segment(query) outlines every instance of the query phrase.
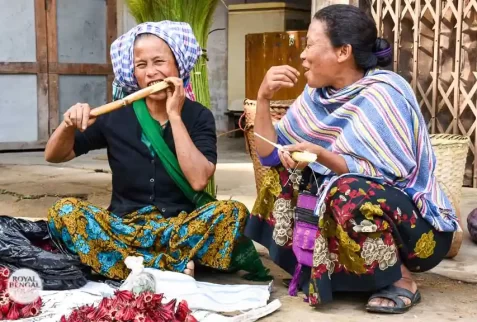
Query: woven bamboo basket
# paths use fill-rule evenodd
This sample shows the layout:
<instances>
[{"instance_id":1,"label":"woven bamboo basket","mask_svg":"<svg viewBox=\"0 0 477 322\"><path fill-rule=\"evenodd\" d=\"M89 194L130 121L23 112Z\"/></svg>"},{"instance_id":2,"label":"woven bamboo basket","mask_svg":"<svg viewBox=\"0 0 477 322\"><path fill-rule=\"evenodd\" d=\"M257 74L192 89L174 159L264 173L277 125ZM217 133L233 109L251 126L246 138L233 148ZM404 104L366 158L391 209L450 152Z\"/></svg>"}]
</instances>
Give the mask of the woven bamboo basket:
<instances>
[{"instance_id":1,"label":"woven bamboo basket","mask_svg":"<svg viewBox=\"0 0 477 322\"><path fill-rule=\"evenodd\" d=\"M244 102L245 126L245 137L247 145L247 150L251 158L253 163L257 193L258 194L261 184L263 176L266 172L268 168L261 165L260 161L256 152L253 127L255 118L256 108L256 101L246 99ZM271 101L270 113L272 117L272 122L275 123L279 121L286 113L289 107L293 102L293 100L284 100L280 101Z\"/></svg>"},{"instance_id":2,"label":"woven bamboo basket","mask_svg":"<svg viewBox=\"0 0 477 322\"><path fill-rule=\"evenodd\" d=\"M441 187L452 203L460 222L461 221L460 206L466 163L470 141L468 137L459 135L449 134L435 134L430 136L432 146L435 153L437 162L435 172L436 177ZM463 238L463 231L455 232L452 245L447 257L451 258L457 255L461 246Z\"/></svg>"},{"instance_id":3,"label":"woven bamboo basket","mask_svg":"<svg viewBox=\"0 0 477 322\"><path fill-rule=\"evenodd\" d=\"M443 134L430 135L431 142L436 156L437 161L435 174L438 181L451 202L456 211L457 217L461 220L460 211L460 205L466 162L469 146L469 138L461 135ZM248 99L244 101L245 129L245 134L248 150L253 163L257 193L261 185L262 179L268 168L261 165L255 149L253 126L255 117L256 101ZM273 124L277 122L285 115L288 108L293 101L272 101L270 110ZM462 244L463 232L455 232L453 242L447 257L451 258L456 256Z\"/></svg>"}]
</instances>

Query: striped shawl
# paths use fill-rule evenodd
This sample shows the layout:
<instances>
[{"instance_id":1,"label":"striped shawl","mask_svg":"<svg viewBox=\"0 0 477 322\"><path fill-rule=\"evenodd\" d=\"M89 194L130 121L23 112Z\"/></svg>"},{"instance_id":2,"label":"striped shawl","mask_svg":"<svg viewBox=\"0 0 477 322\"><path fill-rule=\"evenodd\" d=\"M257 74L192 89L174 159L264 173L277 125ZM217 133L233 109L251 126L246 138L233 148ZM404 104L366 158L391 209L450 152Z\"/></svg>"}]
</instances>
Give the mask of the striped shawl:
<instances>
[{"instance_id":1,"label":"striped shawl","mask_svg":"<svg viewBox=\"0 0 477 322\"><path fill-rule=\"evenodd\" d=\"M347 87L337 91L326 89L314 89L307 87L276 126L280 143L289 144L306 141L316 144L341 155L345 159L351 174L360 174L392 185L408 194L414 201L420 211L423 218L439 231L455 231L460 229L454 210L448 198L440 187L434 174L436 158L431 145L425 121L420 111L419 105L409 84L401 77L393 72L381 70L371 70L359 81ZM322 198L316 209L318 216L329 186L338 176L319 163L314 163L309 166L316 172L324 176L325 180L321 194Z\"/></svg>"}]
</instances>

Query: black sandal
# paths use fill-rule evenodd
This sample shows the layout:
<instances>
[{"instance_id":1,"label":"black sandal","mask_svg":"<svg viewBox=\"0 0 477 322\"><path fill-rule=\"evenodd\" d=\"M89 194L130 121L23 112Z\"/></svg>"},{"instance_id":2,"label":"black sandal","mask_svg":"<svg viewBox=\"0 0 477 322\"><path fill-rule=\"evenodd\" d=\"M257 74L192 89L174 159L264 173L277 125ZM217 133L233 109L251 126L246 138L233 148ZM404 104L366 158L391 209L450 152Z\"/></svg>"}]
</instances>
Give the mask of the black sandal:
<instances>
[{"instance_id":1,"label":"black sandal","mask_svg":"<svg viewBox=\"0 0 477 322\"><path fill-rule=\"evenodd\" d=\"M365 309L369 312L377 313L400 314L407 312L410 308L418 304L421 300L421 295L418 289L414 294L408 290L392 285L385 288L374 294L369 298L368 302L376 298L381 298L390 300L396 303L394 307L370 305L368 304ZM412 302L406 306L405 302L399 297L409 298Z\"/></svg>"}]
</instances>

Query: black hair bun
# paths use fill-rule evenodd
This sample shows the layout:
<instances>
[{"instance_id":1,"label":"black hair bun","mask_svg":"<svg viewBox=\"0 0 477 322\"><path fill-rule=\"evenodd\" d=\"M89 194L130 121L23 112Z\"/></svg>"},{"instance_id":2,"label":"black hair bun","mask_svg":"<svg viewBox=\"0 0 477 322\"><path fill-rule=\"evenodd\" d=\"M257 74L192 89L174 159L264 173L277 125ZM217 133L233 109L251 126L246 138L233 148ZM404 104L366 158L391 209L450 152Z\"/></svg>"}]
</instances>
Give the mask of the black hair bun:
<instances>
[{"instance_id":1,"label":"black hair bun","mask_svg":"<svg viewBox=\"0 0 477 322\"><path fill-rule=\"evenodd\" d=\"M377 65L381 67L385 67L389 66L392 62L393 58L393 52L390 44L387 40L378 37L375 42L374 46L373 47L373 52L377 59Z\"/></svg>"}]
</instances>

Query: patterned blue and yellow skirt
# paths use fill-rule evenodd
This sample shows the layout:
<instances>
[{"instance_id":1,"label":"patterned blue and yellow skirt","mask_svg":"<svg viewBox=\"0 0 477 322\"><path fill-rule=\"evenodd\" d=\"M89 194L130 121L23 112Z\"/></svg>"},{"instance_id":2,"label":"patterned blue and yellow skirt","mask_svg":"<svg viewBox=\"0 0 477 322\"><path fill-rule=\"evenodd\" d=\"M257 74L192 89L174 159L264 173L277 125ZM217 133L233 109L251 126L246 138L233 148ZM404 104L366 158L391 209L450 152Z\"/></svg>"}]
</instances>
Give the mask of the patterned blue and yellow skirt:
<instances>
[{"instance_id":1,"label":"patterned blue and yellow skirt","mask_svg":"<svg viewBox=\"0 0 477 322\"><path fill-rule=\"evenodd\" d=\"M244 270L250 272L245 278L255 280L269 280L268 271L263 265L251 240L242 235L249 213L244 205L235 201L219 201L208 204L188 214L184 212L173 218L164 218L156 207L149 206L122 217L117 216L107 210L96 207L86 201L70 198L59 200L48 212L48 224L51 236L66 251L78 255L82 263L92 268L95 272L112 279L125 279L130 272L123 262L127 256L143 256L145 266L165 270L183 272L188 262L192 260L201 265L215 269L226 271Z\"/></svg>"}]
</instances>

